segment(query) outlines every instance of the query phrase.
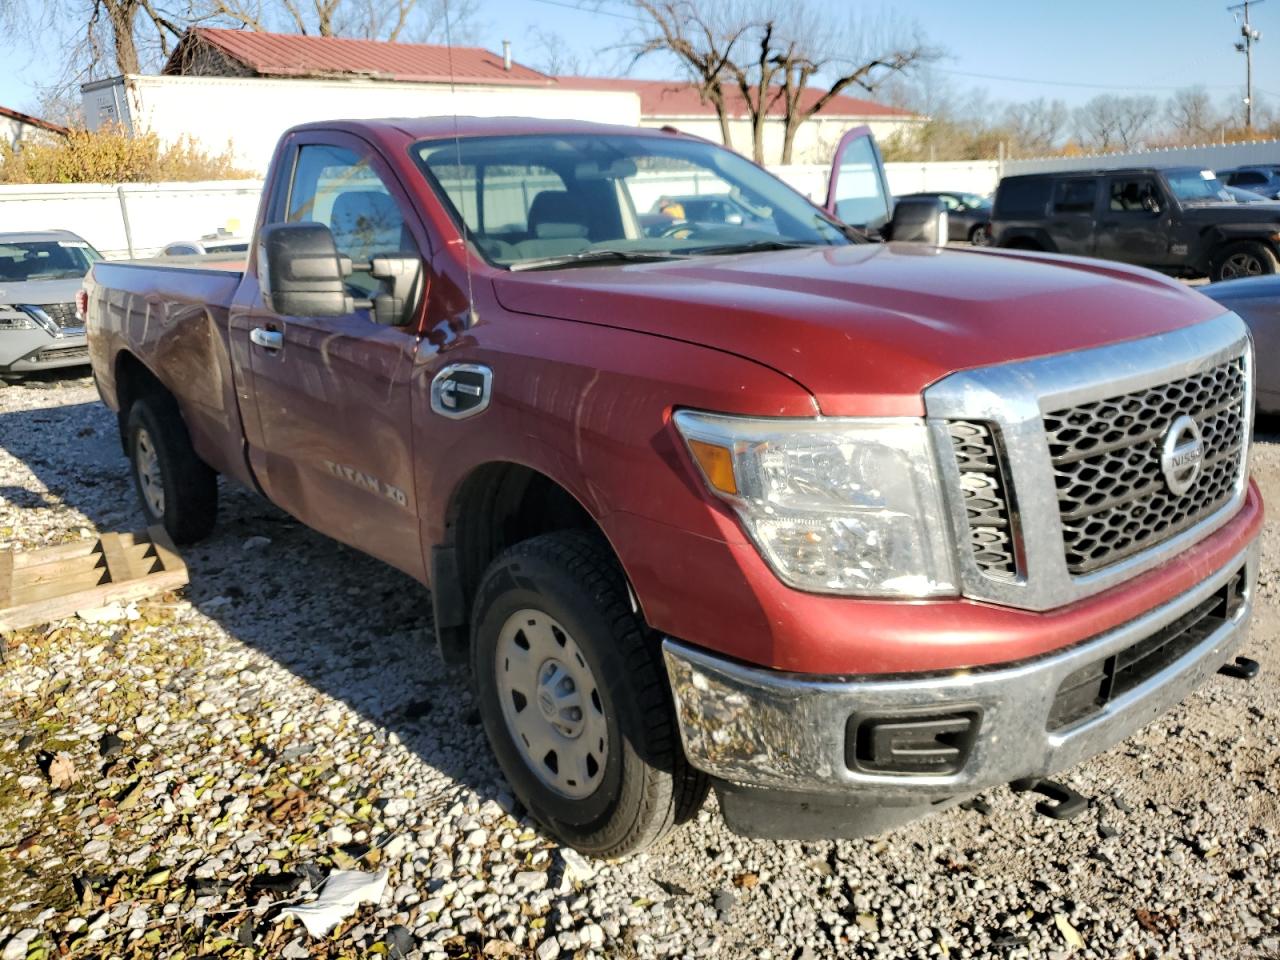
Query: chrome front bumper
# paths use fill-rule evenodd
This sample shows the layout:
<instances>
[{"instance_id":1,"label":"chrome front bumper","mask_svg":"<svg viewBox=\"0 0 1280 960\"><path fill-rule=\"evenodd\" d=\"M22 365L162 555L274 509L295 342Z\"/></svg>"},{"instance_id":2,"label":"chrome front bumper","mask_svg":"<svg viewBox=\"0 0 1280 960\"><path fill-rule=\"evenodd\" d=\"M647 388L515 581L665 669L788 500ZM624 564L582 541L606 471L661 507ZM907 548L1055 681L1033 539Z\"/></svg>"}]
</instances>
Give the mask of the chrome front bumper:
<instances>
[{"instance_id":1,"label":"chrome front bumper","mask_svg":"<svg viewBox=\"0 0 1280 960\"><path fill-rule=\"evenodd\" d=\"M913 677L823 678L778 672L737 664L668 638L663 647L685 752L694 766L730 784L801 794L856 796L860 803L925 804L1026 778L1047 776L1108 749L1181 701L1226 662L1246 639L1258 568L1257 541L1191 591L1105 634L1062 651L1006 667ZM1193 647L1085 719L1060 729L1050 729L1049 714L1062 681L1083 667L1124 651L1199 606L1225 587L1244 566L1243 600L1227 619ZM979 718L961 767L947 774L874 773L850 764L845 745L858 717L890 718L969 712Z\"/></svg>"}]
</instances>

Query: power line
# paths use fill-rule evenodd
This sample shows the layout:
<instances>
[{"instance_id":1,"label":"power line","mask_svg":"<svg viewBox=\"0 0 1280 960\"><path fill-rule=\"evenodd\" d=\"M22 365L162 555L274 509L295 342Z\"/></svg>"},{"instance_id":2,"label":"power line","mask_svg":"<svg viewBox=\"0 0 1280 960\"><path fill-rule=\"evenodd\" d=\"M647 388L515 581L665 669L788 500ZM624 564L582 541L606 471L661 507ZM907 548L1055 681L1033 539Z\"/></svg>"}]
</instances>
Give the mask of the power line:
<instances>
[{"instance_id":1,"label":"power line","mask_svg":"<svg viewBox=\"0 0 1280 960\"><path fill-rule=\"evenodd\" d=\"M566 0L535 0L535 2L588 14L601 15L634 22L647 24L651 22L647 19L639 16L621 13L603 9L597 6L586 6Z\"/></svg>"}]
</instances>

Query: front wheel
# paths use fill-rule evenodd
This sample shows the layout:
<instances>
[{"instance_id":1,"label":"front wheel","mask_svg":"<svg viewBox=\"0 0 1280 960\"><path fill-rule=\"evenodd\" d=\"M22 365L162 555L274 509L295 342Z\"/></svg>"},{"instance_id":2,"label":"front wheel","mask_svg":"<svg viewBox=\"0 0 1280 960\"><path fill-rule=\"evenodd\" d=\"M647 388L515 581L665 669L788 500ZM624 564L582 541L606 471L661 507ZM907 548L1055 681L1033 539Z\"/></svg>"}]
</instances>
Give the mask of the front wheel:
<instances>
[{"instance_id":1,"label":"front wheel","mask_svg":"<svg viewBox=\"0 0 1280 960\"><path fill-rule=\"evenodd\" d=\"M131 463L135 484L148 525L162 525L174 543L183 544L201 540L210 533L216 520L217 498L216 475L195 453L188 432L175 403L167 396L152 394L138 399L129 408L126 423L126 446Z\"/></svg>"},{"instance_id":2,"label":"front wheel","mask_svg":"<svg viewBox=\"0 0 1280 960\"><path fill-rule=\"evenodd\" d=\"M1277 267L1277 261L1274 252L1266 245L1260 242L1246 241L1228 245L1214 257L1211 272L1211 280L1218 281L1248 277L1275 274Z\"/></svg>"},{"instance_id":3,"label":"front wheel","mask_svg":"<svg viewBox=\"0 0 1280 960\"><path fill-rule=\"evenodd\" d=\"M992 245L992 236L989 224L977 224L971 230L969 236L969 241L971 245L983 247Z\"/></svg>"},{"instance_id":4,"label":"front wheel","mask_svg":"<svg viewBox=\"0 0 1280 960\"><path fill-rule=\"evenodd\" d=\"M482 721L498 762L519 799L556 838L590 856L615 857L646 848L696 812L707 795L706 778L689 766L683 756L666 675L656 639L632 607L624 579L612 554L598 536L569 530L541 536L510 547L490 565L478 590L473 617L472 667Z\"/></svg>"}]
</instances>

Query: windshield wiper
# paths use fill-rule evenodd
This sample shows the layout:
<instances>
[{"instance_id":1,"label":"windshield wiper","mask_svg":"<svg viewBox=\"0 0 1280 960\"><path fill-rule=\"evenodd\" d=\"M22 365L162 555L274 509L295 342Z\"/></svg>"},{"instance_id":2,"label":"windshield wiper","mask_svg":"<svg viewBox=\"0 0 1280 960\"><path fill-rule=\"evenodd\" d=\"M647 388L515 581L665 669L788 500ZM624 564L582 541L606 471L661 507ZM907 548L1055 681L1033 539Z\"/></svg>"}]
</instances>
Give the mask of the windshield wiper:
<instances>
[{"instance_id":1,"label":"windshield wiper","mask_svg":"<svg viewBox=\"0 0 1280 960\"><path fill-rule=\"evenodd\" d=\"M683 248L690 255L719 255L739 253L794 249L826 245L811 242L791 240L768 239L699 247Z\"/></svg>"},{"instance_id":2,"label":"windshield wiper","mask_svg":"<svg viewBox=\"0 0 1280 960\"><path fill-rule=\"evenodd\" d=\"M653 262L685 258L683 254L666 251L627 250L604 248L579 251L575 253L527 260L514 263L508 267L513 271L524 271L612 262Z\"/></svg>"}]
</instances>

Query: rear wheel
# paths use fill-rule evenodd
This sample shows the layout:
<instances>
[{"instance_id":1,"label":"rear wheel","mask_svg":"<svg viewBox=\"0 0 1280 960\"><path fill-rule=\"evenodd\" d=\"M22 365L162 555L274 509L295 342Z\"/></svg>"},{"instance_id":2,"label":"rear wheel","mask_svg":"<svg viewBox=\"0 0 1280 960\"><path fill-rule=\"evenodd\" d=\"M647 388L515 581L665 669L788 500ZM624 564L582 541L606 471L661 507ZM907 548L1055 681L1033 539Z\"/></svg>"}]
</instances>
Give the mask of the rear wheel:
<instances>
[{"instance_id":1,"label":"rear wheel","mask_svg":"<svg viewBox=\"0 0 1280 960\"><path fill-rule=\"evenodd\" d=\"M1276 272L1277 262L1275 254L1265 243L1250 241L1244 241L1227 245L1214 258L1211 270L1211 280L1217 281L1272 274Z\"/></svg>"},{"instance_id":2,"label":"rear wheel","mask_svg":"<svg viewBox=\"0 0 1280 960\"><path fill-rule=\"evenodd\" d=\"M192 446L189 434L174 401L162 394L151 394L138 399L130 406L126 422L126 447L132 465L135 484L148 525L162 525L175 543L190 543L208 536L216 520L217 500L216 473L199 459Z\"/></svg>"},{"instance_id":3,"label":"rear wheel","mask_svg":"<svg viewBox=\"0 0 1280 960\"><path fill-rule=\"evenodd\" d=\"M968 238L971 245L978 246L989 246L993 243L989 224L978 224L971 229Z\"/></svg>"},{"instance_id":4,"label":"rear wheel","mask_svg":"<svg viewBox=\"0 0 1280 960\"><path fill-rule=\"evenodd\" d=\"M482 721L498 762L517 796L550 833L583 853L604 857L620 856L652 845L699 809L707 793L706 779L686 763L680 744L672 701L656 638L632 608L623 576L607 546L595 535L570 530L541 536L511 547L490 565L478 591L473 619L472 667Z\"/></svg>"}]
</instances>

